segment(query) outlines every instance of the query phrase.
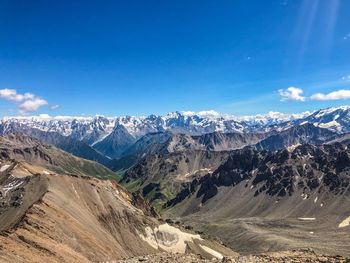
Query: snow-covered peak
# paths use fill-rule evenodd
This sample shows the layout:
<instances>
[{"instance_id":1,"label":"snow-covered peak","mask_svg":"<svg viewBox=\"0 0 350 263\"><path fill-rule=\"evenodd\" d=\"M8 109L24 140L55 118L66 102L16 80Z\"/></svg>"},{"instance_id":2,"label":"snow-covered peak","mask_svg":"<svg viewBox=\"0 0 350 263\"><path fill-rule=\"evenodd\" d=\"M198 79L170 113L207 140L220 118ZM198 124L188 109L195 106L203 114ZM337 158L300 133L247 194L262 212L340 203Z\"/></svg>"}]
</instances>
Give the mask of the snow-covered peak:
<instances>
[{"instance_id":1,"label":"snow-covered peak","mask_svg":"<svg viewBox=\"0 0 350 263\"><path fill-rule=\"evenodd\" d=\"M320 127L324 127L342 132L350 131L350 106L344 106L340 107L323 109L312 113L308 112L304 112L299 114L289 114L271 111L266 114L260 114L252 116L237 116L219 113L213 110L196 112L188 111L178 112L172 112L162 116L156 115L150 115L146 117L129 116L115 117L107 117L99 115L93 117L79 116L50 116L46 114L35 116L6 117L1 120L1 132L16 131L33 128L48 132L56 132L65 136L70 136L79 140L85 141L92 145L102 140L110 134L121 125L135 138L139 138L144 135L153 132L171 131L177 133L184 133L196 135L218 131L226 133L233 132L253 132L270 131L271 129L280 130L302 123L312 123Z\"/></svg>"},{"instance_id":2,"label":"snow-covered peak","mask_svg":"<svg viewBox=\"0 0 350 263\"><path fill-rule=\"evenodd\" d=\"M338 112L342 112L349 111L350 110L350 106L341 106L339 107L332 107L319 110L315 112L314 117L316 118L320 118L328 115L335 114L340 113Z\"/></svg>"}]
</instances>

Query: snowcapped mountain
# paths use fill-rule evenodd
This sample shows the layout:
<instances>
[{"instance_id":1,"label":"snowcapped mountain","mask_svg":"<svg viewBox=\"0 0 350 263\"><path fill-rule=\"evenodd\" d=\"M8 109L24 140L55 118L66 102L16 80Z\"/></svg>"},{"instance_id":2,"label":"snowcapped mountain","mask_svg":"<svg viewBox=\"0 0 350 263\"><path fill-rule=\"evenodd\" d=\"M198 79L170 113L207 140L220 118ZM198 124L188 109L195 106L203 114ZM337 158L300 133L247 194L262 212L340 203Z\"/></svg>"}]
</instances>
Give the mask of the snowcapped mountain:
<instances>
[{"instance_id":1,"label":"snowcapped mountain","mask_svg":"<svg viewBox=\"0 0 350 263\"><path fill-rule=\"evenodd\" d=\"M22 117L5 117L1 122L1 127L0 129L1 133L18 132L31 128L32 129L36 129L47 132L54 132L64 136L70 136L71 138L91 144L102 139L112 132L115 125L115 118L108 118L100 116L92 117L84 117L62 116L53 117L46 115L38 115L40 116Z\"/></svg>"},{"instance_id":2,"label":"snowcapped mountain","mask_svg":"<svg viewBox=\"0 0 350 263\"><path fill-rule=\"evenodd\" d=\"M350 107L348 106L343 106L343 107L323 109L315 112L309 116L305 118L305 122L306 121L313 123L317 126L324 128L332 129L332 130L343 133L345 132L349 132L350 130Z\"/></svg>"},{"instance_id":3,"label":"snowcapped mountain","mask_svg":"<svg viewBox=\"0 0 350 263\"><path fill-rule=\"evenodd\" d=\"M116 127L123 126L133 137L138 138L149 133L169 131L194 135L198 135L217 131L226 133L233 132L246 132L249 127L254 126L264 126L300 118L310 113L296 114L286 114L275 112L271 112L265 115L245 116L239 117L231 115L222 115L214 111L204 111L196 113L188 112L172 112L163 116L151 115L144 117L127 116L119 117L106 117L102 116L88 117L60 116L52 117L47 115L43 115L26 117L6 117L1 121L2 131L7 132L16 129L33 128L48 132L56 132L64 136L70 136L78 140L81 140L91 145L95 144L111 134Z\"/></svg>"},{"instance_id":4,"label":"snowcapped mountain","mask_svg":"<svg viewBox=\"0 0 350 263\"><path fill-rule=\"evenodd\" d=\"M350 132L350 106L342 106L344 107L322 109L312 113L306 112L299 114L285 114L277 112L270 112L267 114L261 114L253 116L244 116L222 115L214 111L190 112L172 112L163 116L151 115L144 117L127 116L119 117L107 117L101 116L87 117L58 116L54 117L43 115L27 117L6 117L1 120L0 127L0 133L19 132L24 132L29 129L36 129L41 131L57 133L85 143L91 146L98 145L99 151L104 152L102 147L104 140L121 145L121 149L126 147L129 142L131 143L145 135L151 133L168 131L193 135L200 135L215 132L232 133L263 132L275 130L279 131L287 129L295 125L310 123L321 128L327 128L333 131L340 133Z\"/></svg>"},{"instance_id":5,"label":"snowcapped mountain","mask_svg":"<svg viewBox=\"0 0 350 263\"><path fill-rule=\"evenodd\" d=\"M342 106L342 107L322 109L314 112L305 112L298 114L288 114L277 112L270 112L266 114L261 114L249 116L244 116L222 115L214 111L188 112L190 111L178 112L172 112L163 116L151 115L144 117L127 116L119 117L106 117L102 116L88 117L60 116L52 117L46 114L37 116L23 117L6 117L1 120L1 132L7 132L13 130L28 128L33 128L48 132L56 132L64 136L70 136L75 139L86 142L91 146L101 141L109 135L118 127L123 126L130 135L137 139L149 133L168 131L176 133L182 133L194 135L199 135L214 132L222 132L226 133L235 132L255 132L265 128L269 130L278 128L282 129L288 126L304 123L312 123L322 128L330 128L339 132L345 132L350 131L350 106Z\"/></svg>"},{"instance_id":6,"label":"snowcapped mountain","mask_svg":"<svg viewBox=\"0 0 350 263\"><path fill-rule=\"evenodd\" d=\"M350 106L342 106L340 107L335 107L323 109L318 110L308 115L301 118L296 119L285 122L279 125L274 125L274 128L277 128L277 130L283 130L291 127L297 125L308 123L314 124L316 126L321 128L325 128L338 133L345 133L350 132Z\"/></svg>"},{"instance_id":7,"label":"snowcapped mountain","mask_svg":"<svg viewBox=\"0 0 350 263\"><path fill-rule=\"evenodd\" d=\"M43 115L27 117L5 117L1 122L1 133L6 133L14 131L23 131L29 128L36 129L47 132L55 132L65 136L69 136L75 139L86 142L90 145L94 145L103 140L113 133L115 129L120 129L120 126L123 126L129 134L135 138L139 138L146 134L156 132L171 131L175 133L183 133L196 135L218 131L225 132L244 132L245 126L232 118L217 116L215 118L201 115L176 112L172 112L164 116L150 115L146 117L136 117L132 116L116 117L113 118L100 116L92 117L79 117L63 116L51 117L47 115Z\"/></svg>"}]
</instances>

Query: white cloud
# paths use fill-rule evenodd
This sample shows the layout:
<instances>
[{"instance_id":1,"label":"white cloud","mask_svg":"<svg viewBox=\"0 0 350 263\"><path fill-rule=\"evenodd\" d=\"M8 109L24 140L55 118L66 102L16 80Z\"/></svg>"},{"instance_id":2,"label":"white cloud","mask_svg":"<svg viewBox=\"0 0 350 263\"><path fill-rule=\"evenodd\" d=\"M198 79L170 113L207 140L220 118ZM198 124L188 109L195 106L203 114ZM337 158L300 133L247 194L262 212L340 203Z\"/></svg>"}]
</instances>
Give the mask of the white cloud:
<instances>
[{"instance_id":1,"label":"white cloud","mask_svg":"<svg viewBox=\"0 0 350 263\"><path fill-rule=\"evenodd\" d=\"M278 90L278 92L281 97L281 101L286 101L290 100L297 101L305 101L305 97L301 95L303 94L303 90L299 88L294 87L290 87L286 89L282 89Z\"/></svg>"},{"instance_id":2,"label":"white cloud","mask_svg":"<svg viewBox=\"0 0 350 263\"><path fill-rule=\"evenodd\" d=\"M18 106L20 113L25 114L36 111L41 107L46 105L49 103L44 99L38 97L31 93L25 93L21 94L19 93L14 89L1 89L0 92L0 99L3 99L14 103Z\"/></svg>"},{"instance_id":3,"label":"white cloud","mask_svg":"<svg viewBox=\"0 0 350 263\"><path fill-rule=\"evenodd\" d=\"M37 111L40 107L47 105L49 103L45 100L40 98L35 98L31 100L27 100L20 104L19 107L22 113L25 113Z\"/></svg>"},{"instance_id":4,"label":"white cloud","mask_svg":"<svg viewBox=\"0 0 350 263\"><path fill-rule=\"evenodd\" d=\"M331 92L327 94L319 93L314 94L311 96L310 97L311 100L317 100L321 101L330 100L335 100L350 99L350 90L340 90L332 92Z\"/></svg>"},{"instance_id":5,"label":"white cloud","mask_svg":"<svg viewBox=\"0 0 350 263\"><path fill-rule=\"evenodd\" d=\"M58 104L50 106L50 108L51 110L55 110L59 108L60 106L61 105L56 105Z\"/></svg>"},{"instance_id":6,"label":"white cloud","mask_svg":"<svg viewBox=\"0 0 350 263\"><path fill-rule=\"evenodd\" d=\"M348 76L343 76L341 79L344 81L350 81L350 75L346 75Z\"/></svg>"},{"instance_id":7,"label":"white cloud","mask_svg":"<svg viewBox=\"0 0 350 263\"><path fill-rule=\"evenodd\" d=\"M4 98L3 99L15 102L20 102L26 100L35 98L33 97L35 96L31 93L18 94L16 90L12 89L1 89L0 92L0 98Z\"/></svg>"},{"instance_id":8,"label":"white cloud","mask_svg":"<svg viewBox=\"0 0 350 263\"><path fill-rule=\"evenodd\" d=\"M283 89L278 90L279 93L281 97L281 101L285 101L289 100L300 101L312 100L317 101L338 100L350 99L350 90L346 90L346 89L334 91L326 94L322 93L316 93L309 96L308 97L302 96L303 92L303 90L299 88L294 87L290 87L288 88L283 90ZM350 76L346 76L341 79L345 80L350 80Z\"/></svg>"}]
</instances>

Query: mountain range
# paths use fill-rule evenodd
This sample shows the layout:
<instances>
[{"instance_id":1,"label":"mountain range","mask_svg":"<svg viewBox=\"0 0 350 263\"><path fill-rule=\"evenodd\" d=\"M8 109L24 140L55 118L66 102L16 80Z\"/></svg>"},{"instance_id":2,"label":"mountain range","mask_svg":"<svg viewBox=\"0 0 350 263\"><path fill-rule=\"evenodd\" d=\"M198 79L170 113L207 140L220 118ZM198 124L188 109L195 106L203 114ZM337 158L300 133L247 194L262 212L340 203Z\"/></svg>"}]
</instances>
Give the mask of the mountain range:
<instances>
[{"instance_id":1,"label":"mountain range","mask_svg":"<svg viewBox=\"0 0 350 263\"><path fill-rule=\"evenodd\" d=\"M151 133L164 132L169 132L177 134L186 134L196 136L215 132L226 133L239 133L243 134L252 133L262 133L285 130L295 125L310 123L321 128L325 128L338 133L345 133L350 131L350 108L346 106L341 107L324 109L312 113L292 114L270 113L266 115L239 117L227 115L222 116L214 112L201 112L197 114L186 112L174 112L163 116L151 115L147 117L130 117L132 116L109 118L100 116L94 117L50 117L45 115L29 117L9 117L2 119L0 126L0 133L19 132L30 133L30 135L40 139L46 140L60 147L60 144L72 145L72 141L67 143L55 142L46 134L54 133L89 146L93 149L81 151L87 156L80 156L85 158L92 159L100 162L106 164L107 160L92 151L94 149L109 159L119 158L124 155L124 152L139 139L143 136ZM70 151L71 146L62 146L65 150ZM75 146L74 154L80 155Z\"/></svg>"},{"instance_id":2,"label":"mountain range","mask_svg":"<svg viewBox=\"0 0 350 263\"><path fill-rule=\"evenodd\" d=\"M349 239L350 215L350 106L318 110L312 113L290 114L270 113L266 115L239 117L218 114L214 112L176 112L161 116L151 115L147 117L53 117L45 116L4 118L0 124L0 233L11 233L7 236L0 235L0 239L11 247L24 263L27 254L41 252L43 261L58 262L73 258L77 262L118 259L167 251L193 252L208 258L238 255L234 251L244 254L310 248L319 253L350 255ZM13 260L12 253L6 252L3 260ZM61 257L51 249L53 245L61 250ZM84 237L85 231L95 238ZM40 223L39 217L45 218L45 224ZM75 237L71 241L69 232Z\"/></svg>"}]
</instances>

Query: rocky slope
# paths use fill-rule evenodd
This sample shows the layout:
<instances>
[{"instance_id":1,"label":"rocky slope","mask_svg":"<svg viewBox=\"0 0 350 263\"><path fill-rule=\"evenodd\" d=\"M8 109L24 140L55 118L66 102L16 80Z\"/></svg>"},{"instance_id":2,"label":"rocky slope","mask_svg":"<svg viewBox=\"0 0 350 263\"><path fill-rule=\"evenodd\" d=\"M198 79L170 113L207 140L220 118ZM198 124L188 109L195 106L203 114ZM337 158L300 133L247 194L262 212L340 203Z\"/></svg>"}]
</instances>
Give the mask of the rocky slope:
<instances>
[{"instance_id":1,"label":"rocky slope","mask_svg":"<svg viewBox=\"0 0 350 263\"><path fill-rule=\"evenodd\" d=\"M0 137L0 154L2 158L10 158L18 160L24 160L31 163L43 166L55 171L75 175L85 175L103 178L113 178L117 175L107 168L100 164L74 156L51 145L44 143L41 141L20 133L8 134Z\"/></svg>"},{"instance_id":2,"label":"rocky slope","mask_svg":"<svg viewBox=\"0 0 350 263\"><path fill-rule=\"evenodd\" d=\"M198 230L220 237L227 244L237 251L244 253L264 252L270 250L275 251L299 248L312 248L319 252L326 252L332 254L349 255L350 247L346 241L349 237L350 195L350 152L346 145L339 144L318 146L304 145L297 147L292 152L286 149L275 152L261 151L250 149L237 150L232 153L227 160L212 173L195 180L172 200L167 203L168 210L164 211L165 216L181 220Z\"/></svg>"},{"instance_id":3,"label":"rocky slope","mask_svg":"<svg viewBox=\"0 0 350 263\"><path fill-rule=\"evenodd\" d=\"M162 155L175 152L194 151L225 151L232 150L255 144L270 135L266 133L255 134L227 133L215 132L202 135L194 136L186 134L176 134L169 132L159 132L157 133L150 133L142 137L138 140L123 153L121 158L117 160L111 160L108 166L115 170L120 170L127 169L140 162L145 156L157 154Z\"/></svg>"},{"instance_id":4,"label":"rocky slope","mask_svg":"<svg viewBox=\"0 0 350 263\"><path fill-rule=\"evenodd\" d=\"M133 167L126 172L120 182L133 191L141 191L144 197L152 203L156 208L160 209L164 203L173 198L194 180L214 171L228 158L229 154L228 152L216 152L189 150L187 151L179 151L170 153L158 154L150 154L145 157Z\"/></svg>"},{"instance_id":5,"label":"rocky slope","mask_svg":"<svg viewBox=\"0 0 350 263\"><path fill-rule=\"evenodd\" d=\"M288 147L292 148L304 144L312 144L317 145L322 144L335 139L339 135L336 133L327 129L318 127L313 124L305 123L305 124L293 126L291 128L278 132L273 132L273 134L267 137L256 144L255 147L260 150L273 150L271 151L282 149Z\"/></svg>"},{"instance_id":6,"label":"rocky slope","mask_svg":"<svg viewBox=\"0 0 350 263\"><path fill-rule=\"evenodd\" d=\"M0 251L0 262L102 262L140 255L152 254L160 251L183 253L193 251L201 254L205 257L213 257L207 251L234 256L234 252L216 242L203 239L200 235L188 233L167 224L159 222L154 212L141 197L130 193L113 181L107 180L102 181L94 178L69 176L52 171L37 165L2 159L0 175L0 238L1 242Z\"/></svg>"},{"instance_id":7,"label":"rocky slope","mask_svg":"<svg viewBox=\"0 0 350 263\"><path fill-rule=\"evenodd\" d=\"M84 158L89 160L96 161L106 166L110 161L110 159L97 151L88 144L89 140L79 140L79 137L76 135L65 132L59 132L54 130L44 130L34 125L25 124L14 122L9 122L6 127L4 124L0 125L0 134L3 135L21 133L40 140L47 143L55 146L76 156Z\"/></svg>"}]
</instances>

